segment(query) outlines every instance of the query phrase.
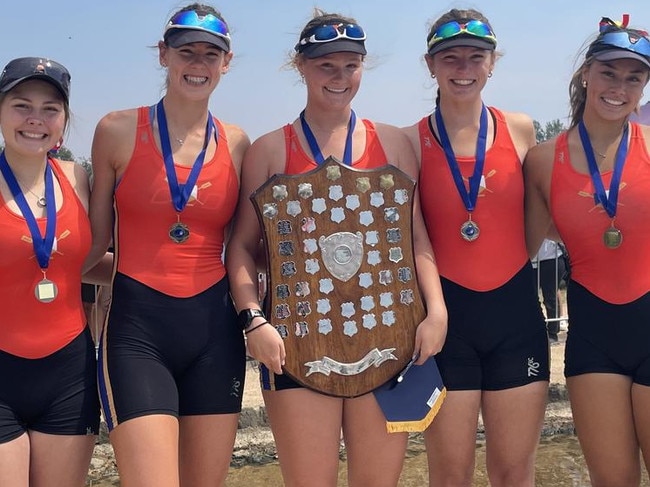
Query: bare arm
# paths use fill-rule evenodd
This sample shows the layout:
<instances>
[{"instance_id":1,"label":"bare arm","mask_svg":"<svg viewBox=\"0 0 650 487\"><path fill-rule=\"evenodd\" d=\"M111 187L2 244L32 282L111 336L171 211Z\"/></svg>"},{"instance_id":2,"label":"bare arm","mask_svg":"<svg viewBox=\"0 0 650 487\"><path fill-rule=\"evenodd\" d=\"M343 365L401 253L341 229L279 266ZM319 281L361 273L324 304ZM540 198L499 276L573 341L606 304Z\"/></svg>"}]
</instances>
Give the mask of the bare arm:
<instances>
[{"instance_id":1,"label":"bare arm","mask_svg":"<svg viewBox=\"0 0 650 487\"><path fill-rule=\"evenodd\" d=\"M406 127L404 127L400 130L405 134L409 141L415 155L417 165L419 170L421 162L421 154L420 137L419 132L418 123L414 123L416 124Z\"/></svg>"},{"instance_id":2,"label":"bare arm","mask_svg":"<svg viewBox=\"0 0 650 487\"><path fill-rule=\"evenodd\" d=\"M550 185L554 153L554 141L548 141L535 147L528 152L523 166L525 185L525 224L527 248L530 257L533 258L537 253L545 237L555 237L553 229L549 205L550 193Z\"/></svg>"},{"instance_id":3,"label":"bare arm","mask_svg":"<svg viewBox=\"0 0 650 487\"><path fill-rule=\"evenodd\" d=\"M226 123L224 127L227 135L230 152L234 167L238 177L241 181L241 172L243 159L246 151L250 145L250 140L246 133L238 126Z\"/></svg>"},{"instance_id":4,"label":"bare arm","mask_svg":"<svg viewBox=\"0 0 650 487\"><path fill-rule=\"evenodd\" d=\"M84 265L84 274L90 270L104 258L112 237L113 217L113 196L117 177L122 174L131 155L134 146L136 119L136 114L135 110L120 112L113 112L105 116L98 124L95 131L92 148L93 180L89 212L93 237L93 242L90 253Z\"/></svg>"},{"instance_id":5,"label":"bare arm","mask_svg":"<svg viewBox=\"0 0 650 487\"><path fill-rule=\"evenodd\" d=\"M413 242L419 287L426 305L427 313L425 318L418 326L416 332L414 353L421 355L416 364L421 365L428 358L441 350L445 340L447 331L447 312L444 300L438 271L428 234L421 211L419 197L419 192L416 187L413 204ZM377 129L388 157L400 169L417 181L419 170L419 166L412 147L413 139L409 140L403 131L389 126L383 126L378 124Z\"/></svg>"},{"instance_id":6,"label":"bare arm","mask_svg":"<svg viewBox=\"0 0 650 487\"><path fill-rule=\"evenodd\" d=\"M84 167L79 164L68 161L59 161L63 171L74 190L85 210L88 211L90 193L89 178L88 173ZM84 273L83 278L84 283L104 285L110 284L112 264L112 253L106 253L100 260L99 264L94 267L90 273Z\"/></svg>"},{"instance_id":7,"label":"bare arm","mask_svg":"<svg viewBox=\"0 0 650 487\"><path fill-rule=\"evenodd\" d=\"M234 222L232 234L226 250L226 265L229 277L231 292L237 311L248 308L259 308L256 260L261 236L261 231L254 207L249 198L252 193L263 184L275 173L284 170L284 138L281 130L264 136L252 144L245 153L242 167L241 186L238 207ZM247 336L248 353L277 374L281 374L285 358L284 342L273 326L259 326ZM263 318L255 318L251 326L251 330L264 322Z\"/></svg>"},{"instance_id":8,"label":"bare arm","mask_svg":"<svg viewBox=\"0 0 650 487\"><path fill-rule=\"evenodd\" d=\"M529 150L536 146L536 137L532 119L527 115L523 113L511 112L503 112L520 161L523 162Z\"/></svg>"},{"instance_id":9,"label":"bare arm","mask_svg":"<svg viewBox=\"0 0 650 487\"><path fill-rule=\"evenodd\" d=\"M225 124L224 127L227 135L229 148L233 166L237 175L238 182L241 184L241 178L242 164L245 153L251 144L248 135L238 126L230 124ZM228 244L232 231L233 223L232 221L225 230L225 239L224 246Z\"/></svg>"}]
</instances>

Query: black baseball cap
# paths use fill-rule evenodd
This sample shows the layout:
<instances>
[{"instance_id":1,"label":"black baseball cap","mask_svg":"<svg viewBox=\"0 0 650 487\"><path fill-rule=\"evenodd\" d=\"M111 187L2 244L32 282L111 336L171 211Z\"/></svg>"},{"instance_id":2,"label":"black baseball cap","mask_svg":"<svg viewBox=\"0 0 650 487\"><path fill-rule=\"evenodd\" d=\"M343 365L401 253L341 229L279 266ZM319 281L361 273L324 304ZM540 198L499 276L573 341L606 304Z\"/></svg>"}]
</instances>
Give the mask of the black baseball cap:
<instances>
[{"instance_id":1,"label":"black baseball cap","mask_svg":"<svg viewBox=\"0 0 650 487\"><path fill-rule=\"evenodd\" d=\"M22 57L10 61L5 67L0 76L0 93L6 93L21 83L31 79L39 79L48 82L58 89L67 104L69 101L70 83L71 77L69 72L64 66L57 62L46 58L34 57Z\"/></svg>"}]
</instances>

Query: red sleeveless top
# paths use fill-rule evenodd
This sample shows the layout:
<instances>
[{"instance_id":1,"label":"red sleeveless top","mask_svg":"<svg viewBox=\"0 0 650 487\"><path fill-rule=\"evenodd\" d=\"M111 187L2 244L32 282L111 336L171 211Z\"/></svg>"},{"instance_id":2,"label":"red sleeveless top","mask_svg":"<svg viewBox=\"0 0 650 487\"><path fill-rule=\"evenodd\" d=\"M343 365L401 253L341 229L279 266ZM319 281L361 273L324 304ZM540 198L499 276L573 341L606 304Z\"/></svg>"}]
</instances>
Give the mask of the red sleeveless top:
<instances>
[{"instance_id":1,"label":"red sleeveless top","mask_svg":"<svg viewBox=\"0 0 650 487\"><path fill-rule=\"evenodd\" d=\"M61 207L57 212L55 238L46 277L55 283L59 292L54 300L48 303L39 302L35 296L35 287L44 278L34 252L30 231L24 217L11 211L3 199L0 203L0 296L2 300L2 317L0 321L0 349L16 356L32 359L45 357L61 349L81 333L86 325L81 299L81 268L90 249L91 241L90 225L86 211L57 161L50 158L52 168L61 188L63 199ZM47 218L37 218L37 224L43 236Z\"/></svg>"},{"instance_id":2,"label":"red sleeveless top","mask_svg":"<svg viewBox=\"0 0 650 487\"><path fill-rule=\"evenodd\" d=\"M170 227L177 222L177 213L172 203L162 155L156 146L149 117L149 107L139 107L135 150L115 191L115 223L114 242L117 271L167 295L178 297L190 297L202 292L223 278L226 272L222 259L225 231L235 210L238 194L238 179L229 151L227 138L222 123L214 119L219 131L217 149L212 159L205 162L187 205L181 213L180 220L190 228L189 240L178 245L169 238ZM187 180L191 167L175 165L179 184Z\"/></svg>"},{"instance_id":3,"label":"red sleeveless top","mask_svg":"<svg viewBox=\"0 0 650 487\"><path fill-rule=\"evenodd\" d=\"M622 304L630 302L650 292L650 158L639 124L631 123L631 133L627 156L620 183L615 225L623 234L622 244L616 249L607 248L603 242L603 234L610 226L610 218L600 204L596 204L594 197L594 188L589 174L578 173L571 164L566 132L560 135L556 141L555 156L551 183L550 208L555 225L567 248L571 261L571 278L600 298L612 304ZM601 174L605 188L609 188L613 171Z\"/></svg>"},{"instance_id":4,"label":"red sleeveless top","mask_svg":"<svg viewBox=\"0 0 650 487\"><path fill-rule=\"evenodd\" d=\"M318 164L303 149L296 133L291 124L287 124L284 128L287 160L285 168L285 174L300 174L317 168ZM361 157L352 163L352 167L360 169L369 169L383 166L388 163L387 157L380 142L373 123L370 120L362 119L366 130L366 144L364 152Z\"/></svg>"},{"instance_id":5,"label":"red sleeveless top","mask_svg":"<svg viewBox=\"0 0 650 487\"><path fill-rule=\"evenodd\" d=\"M468 213L458 192L443 149L430 130L427 116L418 123L421 149L421 162L419 182L419 191L423 214L436 259L440 275L462 286L477 291L489 291L506 283L524 266L528 258L525 242L524 217L524 188L522 166L503 115L499 110L489 107L496 124L496 135L493 145L487 150L483 174L476 205L471 218L480 227L480 235L474 242L468 242L461 237L460 228L468 219ZM475 157L456 157L465 183L474 170Z\"/></svg>"}]
</instances>

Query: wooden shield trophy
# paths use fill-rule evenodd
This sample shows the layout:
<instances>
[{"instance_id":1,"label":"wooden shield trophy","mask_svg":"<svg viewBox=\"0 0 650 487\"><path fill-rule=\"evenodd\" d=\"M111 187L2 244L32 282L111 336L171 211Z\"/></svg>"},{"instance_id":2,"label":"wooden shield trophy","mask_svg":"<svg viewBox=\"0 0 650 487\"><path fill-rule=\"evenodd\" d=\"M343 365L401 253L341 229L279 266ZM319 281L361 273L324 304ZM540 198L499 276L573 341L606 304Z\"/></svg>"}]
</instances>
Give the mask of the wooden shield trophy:
<instances>
[{"instance_id":1,"label":"wooden shield trophy","mask_svg":"<svg viewBox=\"0 0 650 487\"><path fill-rule=\"evenodd\" d=\"M371 391L398 374L412 357L416 327L424 317L425 313L416 278L412 239L412 206L415 182L396 167L389 165L371 170L354 170L331 157L313 171L296 175L275 175L250 196L263 229L268 267L267 317L284 340L287 353L284 372L304 386L326 394L342 397L354 397Z\"/></svg>"}]
</instances>

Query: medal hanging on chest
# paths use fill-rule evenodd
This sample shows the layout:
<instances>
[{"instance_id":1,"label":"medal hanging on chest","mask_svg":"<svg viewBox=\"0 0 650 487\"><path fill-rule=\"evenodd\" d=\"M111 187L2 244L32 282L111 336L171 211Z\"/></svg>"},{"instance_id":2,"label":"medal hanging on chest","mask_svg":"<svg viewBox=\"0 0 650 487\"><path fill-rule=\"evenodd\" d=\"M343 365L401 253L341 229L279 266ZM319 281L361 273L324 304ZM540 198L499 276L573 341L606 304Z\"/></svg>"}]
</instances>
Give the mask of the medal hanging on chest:
<instances>
[{"instance_id":1,"label":"medal hanging on chest","mask_svg":"<svg viewBox=\"0 0 650 487\"><path fill-rule=\"evenodd\" d=\"M582 119L578 125L578 129L581 141L588 165L591 179L594 189L594 199L596 204L600 204L610 218L610 224L603 234L603 243L607 248L614 249L620 247L623 241L623 234L615 225L618 202L618 196L622 174L628 150L628 142L629 124L626 123L617 149L615 159L612 177L610 184L609 191L605 189L601 174L595 159L595 154L586 128Z\"/></svg>"},{"instance_id":2,"label":"medal hanging on chest","mask_svg":"<svg viewBox=\"0 0 650 487\"><path fill-rule=\"evenodd\" d=\"M39 281L35 288L35 295L38 300L44 303L48 303L52 301L57 297L58 293L58 289L55 283L46 277L46 273L44 271L43 275L43 279Z\"/></svg>"},{"instance_id":3,"label":"medal hanging on chest","mask_svg":"<svg viewBox=\"0 0 650 487\"><path fill-rule=\"evenodd\" d=\"M45 186L45 197L46 221L45 236L41 234L36 218L30 207L10 166L9 166L4 151L0 155L0 170L26 222L30 232L33 247L43 278L36 285L34 291L36 298L43 303L48 303L54 300L58 294L58 289L55 283L47 278L47 271L54 243L56 228L56 206L54 190L54 179L49 159L46 163L44 176Z\"/></svg>"},{"instance_id":4,"label":"medal hanging on chest","mask_svg":"<svg viewBox=\"0 0 650 487\"><path fill-rule=\"evenodd\" d=\"M480 231L479 227L472 220L471 212L468 214L468 220L461 225L460 233L463 238L468 241L471 242L475 240L479 237Z\"/></svg>"},{"instance_id":5,"label":"medal hanging on chest","mask_svg":"<svg viewBox=\"0 0 650 487\"><path fill-rule=\"evenodd\" d=\"M478 239L480 234L480 229L478 225L471 217L476 205L482 177L486 154L488 120L486 108L484 104L481 111L475 156L474 170L468 181L469 190L466 187L445 126L439 106L434 113L442 147L456 187L459 195L468 213L468 218L460 227L460 235L465 241L472 242Z\"/></svg>"},{"instance_id":6,"label":"medal hanging on chest","mask_svg":"<svg viewBox=\"0 0 650 487\"><path fill-rule=\"evenodd\" d=\"M191 195L203 165L208 145L214 131L215 142L218 143L218 130L214 122L212 115L208 110L208 116L203 147L192 166L190 173L185 183L179 183L176 174L164 107L162 98L157 105L156 109L158 126L165 169L172 203L177 213L177 221L170 226L168 234L170 239L177 244L185 243L189 238L191 234L189 226L181 221L180 217Z\"/></svg>"},{"instance_id":7,"label":"medal hanging on chest","mask_svg":"<svg viewBox=\"0 0 650 487\"><path fill-rule=\"evenodd\" d=\"M185 224L180 221L180 215L178 215L178 220L176 223L172 224L169 230L169 235L170 239L176 243L183 243L188 240L190 234L189 227Z\"/></svg>"}]
</instances>

